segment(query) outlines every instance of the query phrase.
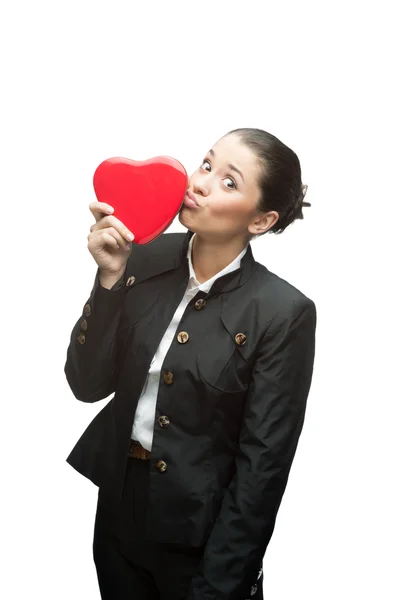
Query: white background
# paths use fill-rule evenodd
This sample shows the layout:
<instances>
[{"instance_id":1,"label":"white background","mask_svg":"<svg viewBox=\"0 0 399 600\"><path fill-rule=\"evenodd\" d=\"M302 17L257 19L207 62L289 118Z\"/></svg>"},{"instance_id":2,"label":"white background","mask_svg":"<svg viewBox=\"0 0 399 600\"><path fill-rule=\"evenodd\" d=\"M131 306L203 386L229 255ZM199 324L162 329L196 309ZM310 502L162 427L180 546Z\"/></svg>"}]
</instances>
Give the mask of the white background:
<instances>
[{"instance_id":1,"label":"white background","mask_svg":"<svg viewBox=\"0 0 399 600\"><path fill-rule=\"evenodd\" d=\"M223 2L120 2L116 1L6 2L0 11L1 77L0 183L2 210L2 403L0 424L1 460L1 599L99 599L91 548L97 489L64 462L80 434L104 404L86 405L74 399L63 372L70 332L90 294L96 266L87 249L87 234L93 221L87 205L93 200L92 175L99 162L115 154L140 160L164 153L176 157L192 172L216 139L232 128L251 126L270 130L299 154L312 208L281 236L266 236L253 243L254 257L314 299L318 310L317 358L305 425L272 538L265 557L265 597L269 600L398 599L398 452L397 448L398 362L398 295L395 291L398 268L398 154L397 35L393 2ZM169 231L183 231L178 222Z\"/></svg>"}]
</instances>

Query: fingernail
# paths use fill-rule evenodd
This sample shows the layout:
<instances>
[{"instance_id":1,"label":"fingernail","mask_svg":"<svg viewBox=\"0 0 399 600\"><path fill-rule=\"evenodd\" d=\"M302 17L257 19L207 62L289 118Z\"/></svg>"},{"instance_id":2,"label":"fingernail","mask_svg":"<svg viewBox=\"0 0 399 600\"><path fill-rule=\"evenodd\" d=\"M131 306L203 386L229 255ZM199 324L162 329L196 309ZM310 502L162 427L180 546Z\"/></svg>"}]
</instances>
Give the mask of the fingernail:
<instances>
[{"instance_id":1,"label":"fingernail","mask_svg":"<svg viewBox=\"0 0 399 600\"><path fill-rule=\"evenodd\" d=\"M107 207L107 212L109 213L111 213L115 210L111 207Z\"/></svg>"},{"instance_id":2,"label":"fingernail","mask_svg":"<svg viewBox=\"0 0 399 600\"><path fill-rule=\"evenodd\" d=\"M127 237L130 241L133 241L134 237L133 234L129 233L128 232Z\"/></svg>"},{"instance_id":3,"label":"fingernail","mask_svg":"<svg viewBox=\"0 0 399 600\"><path fill-rule=\"evenodd\" d=\"M126 245L126 250L130 250L131 246L128 242Z\"/></svg>"}]
</instances>

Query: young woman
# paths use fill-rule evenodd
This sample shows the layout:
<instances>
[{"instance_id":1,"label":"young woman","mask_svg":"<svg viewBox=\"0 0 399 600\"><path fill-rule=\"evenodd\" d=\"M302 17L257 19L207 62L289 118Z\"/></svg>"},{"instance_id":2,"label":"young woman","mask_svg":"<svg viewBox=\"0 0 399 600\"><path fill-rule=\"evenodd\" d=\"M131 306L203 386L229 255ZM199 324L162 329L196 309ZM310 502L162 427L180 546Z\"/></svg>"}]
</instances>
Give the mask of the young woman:
<instances>
[{"instance_id":1,"label":"young woman","mask_svg":"<svg viewBox=\"0 0 399 600\"><path fill-rule=\"evenodd\" d=\"M94 287L73 330L65 364L66 377L77 400L93 403L115 393L111 401L99 412L68 457L68 463L100 487L94 536L94 557L102 599L111 600L262 600L262 560L272 533L303 424L314 361L316 313L313 301L253 259L250 240L267 232L280 233L296 219L303 219L304 193L299 160L294 152L272 135L258 129L241 129L228 133L212 147L191 178L179 219L188 230L187 234L164 234L148 245L131 247L131 232L112 215L113 208L96 202L89 205L96 221L88 237L88 247L98 266Z\"/></svg>"}]
</instances>

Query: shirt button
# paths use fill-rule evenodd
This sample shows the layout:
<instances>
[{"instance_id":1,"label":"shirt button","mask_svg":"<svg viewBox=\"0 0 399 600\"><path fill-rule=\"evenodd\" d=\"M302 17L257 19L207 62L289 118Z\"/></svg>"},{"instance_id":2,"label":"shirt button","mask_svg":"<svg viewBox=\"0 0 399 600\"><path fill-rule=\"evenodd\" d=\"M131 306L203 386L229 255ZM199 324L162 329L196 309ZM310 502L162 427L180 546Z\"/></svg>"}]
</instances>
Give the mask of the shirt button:
<instances>
[{"instance_id":1,"label":"shirt button","mask_svg":"<svg viewBox=\"0 0 399 600\"><path fill-rule=\"evenodd\" d=\"M245 334L241 333L239 333L235 336L235 340L238 345L243 345L245 344L247 339Z\"/></svg>"},{"instance_id":2,"label":"shirt button","mask_svg":"<svg viewBox=\"0 0 399 600\"><path fill-rule=\"evenodd\" d=\"M156 463L156 468L161 472L165 472L167 469L167 463L162 460L158 460Z\"/></svg>"},{"instance_id":3,"label":"shirt button","mask_svg":"<svg viewBox=\"0 0 399 600\"><path fill-rule=\"evenodd\" d=\"M169 385L173 383L173 373L169 371L165 371L163 375L163 379L165 383Z\"/></svg>"},{"instance_id":4,"label":"shirt button","mask_svg":"<svg viewBox=\"0 0 399 600\"><path fill-rule=\"evenodd\" d=\"M130 276L127 280L126 282L126 286L129 287L133 285L135 281L136 278L134 276Z\"/></svg>"},{"instance_id":5,"label":"shirt button","mask_svg":"<svg viewBox=\"0 0 399 600\"><path fill-rule=\"evenodd\" d=\"M84 334L82 333L81 332L77 338L77 340L80 344L84 344L85 343L85 339L86 339Z\"/></svg>"},{"instance_id":6,"label":"shirt button","mask_svg":"<svg viewBox=\"0 0 399 600\"><path fill-rule=\"evenodd\" d=\"M202 299L200 299L196 301L194 307L198 310L200 310L206 306L206 300Z\"/></svg>"},{"instance_id":7,"label":"shirt button","mask_svg":"<svg viewBox=\"0 0 399 600\"><path fill-rule=\"evenodd\" d=\"M181 332L179 332L177 336L177 339L179 343L184 344L189 340L189 335L187 332L183 331Z\"/></svg>"},{"instance_id":8,"label":"shirt button","mask_svg":"<svg viewBox=\"0 0 399 600\"><path fill-rule=\"evenodd\" d=\"M256 584L251 588L251 596L255 595L257 591L258 588Z\"/></svg>"},{"instance_id":9,"label":"shirt button","mask_svg":"<svg viewBox=\"0 0 399 600\"><path fill-rule=\"evenodd\" d=\"M83 331L87 331L87 327L88 327L86 319L84 319L81 323L81 325L80 326Z\"/></svg>"},{"instance_id":10,"label":"shirt button","mask_svg":"<svg viewBox=\"0 0 399 600\"><path fill-rule=\"evenodd\" d=\"M91 308L89 304L86 304L84 308L84 315L87 317L91 315Z\"/></svg>"},{"instance_id":11,"label":"shirt button","mask_svg":"<svg viewBox=\"0 0 399 600\"><path fill-rule=\"evenodd\" d=\"M168 417L163 415L159 417L158 422L161 427L164 428L168 427L170 423L170 421Z\"/></svg>"}]
</instances>

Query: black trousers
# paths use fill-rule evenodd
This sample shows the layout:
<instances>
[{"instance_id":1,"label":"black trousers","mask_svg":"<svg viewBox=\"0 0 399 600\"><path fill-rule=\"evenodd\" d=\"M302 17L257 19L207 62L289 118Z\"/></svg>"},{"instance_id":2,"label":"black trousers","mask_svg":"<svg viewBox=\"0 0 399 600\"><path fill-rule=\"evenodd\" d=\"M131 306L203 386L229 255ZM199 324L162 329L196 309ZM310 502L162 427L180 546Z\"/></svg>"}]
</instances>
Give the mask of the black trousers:
<instances>
[{"instance_id":1,"label":"black trousers","mask_svg":"<svg viewBox=\"0 0 399 600\"><path fill-rule=\"evenodd\" d=\"M193 577L203 556L204 548L182 547L170 544L160 544L144 541L144 530L149 474L149 461L129 457L125 483L121 505L116 513L109 508L102 498L100 489L94 530L93 553L102 600L185 600Z\"/></svg>"}]
</instances>

